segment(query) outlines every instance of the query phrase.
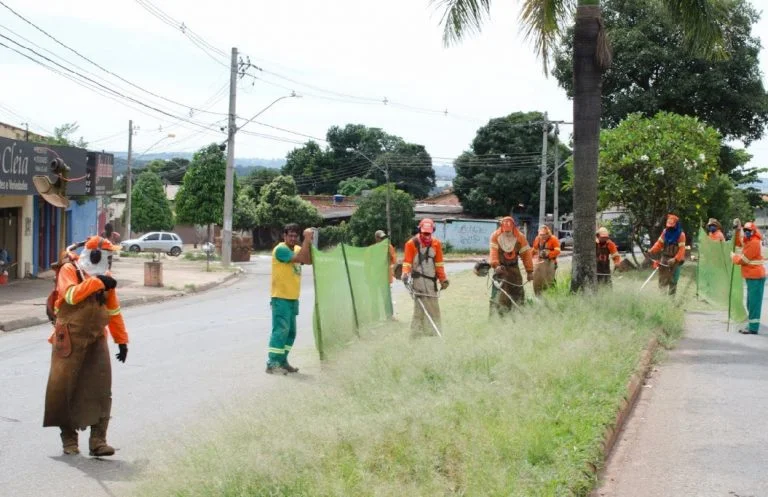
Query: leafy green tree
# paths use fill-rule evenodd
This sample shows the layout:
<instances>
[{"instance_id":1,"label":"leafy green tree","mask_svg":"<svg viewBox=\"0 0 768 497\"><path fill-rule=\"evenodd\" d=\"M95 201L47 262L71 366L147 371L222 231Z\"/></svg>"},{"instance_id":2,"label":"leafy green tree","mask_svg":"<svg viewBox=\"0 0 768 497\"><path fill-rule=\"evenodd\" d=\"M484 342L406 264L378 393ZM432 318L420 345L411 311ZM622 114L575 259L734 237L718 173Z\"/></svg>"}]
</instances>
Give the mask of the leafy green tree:
<instances>
[{"instance_id":1,"label":"leafy green tree","mask_svg":"<svg viewBox=\"0 0 768 497\"><path fill-rule=\"evenodd\" d=\"M322 222L322 218L317 210L313 205L299 197L295 181L291 176L279 176L271 182L261 188L259 203L256 206L255 212L258 226L271 229L273 240L278 238L281 228L287 223L296 223L303 227L316 226Z\"/></svg>"},{"instance_id":2,"label":"leafy green tree","mask_svg":"<svg viewBox=\"0 0 768 497\"><path fill-rule=\"evenodd\" d=\"M132 225L134 230L140 232L164 230L169 230L173 228L173 214L160 177L148 170L139 177L132 191Z\"/></svg>"},{"instance_id":3,"label":"leafy green tree","mask_svg":"<svg viewBox=\"0 0 768 497\"><path fill-rule=\"evenodd\" d=\"M538 211L540 188L540 152L542 145L542 125L530 126L529 122L540 122L544 116L540 112L518 113L501 118L491 119L487 125L480 128L472 144L472 150L464 153L455 161L457 175L454 181L454 190L466 212L487 217L510 215L513 211L536 216ZM572 192L561 187L567 181L569 173L561 168L560 173L559 208L561 212L570 212L572 208ZM554 164L555 136L551 133L548 145L549 156L548 164ZM565 160L570 154L570 150L560 143L559 161ZM547 211L552 213L553 195L547 194ZM553 175L549 177L548 192L554 191Z\"/></svg>"},{"instance_id":4,"label":"leafy green tree","mask_svg":"<svg viewBox=\"0 0 768 497\"><path fill-rule=\"evenodd\" d=\"M79 124L76 122L66 123L58 127L54 127L54 136L47 139L46 143L52 145L69 146L74 147L85 148L89 145L83 138L82 136L75 140L74 135L79 131Z\"/></svg>"},{"instance_id":5,"label":"leafy green tree","mask_svg":"<svg viewBox=\"0 0 768 497\"><path fill-rule=\"evenodd\" d=\"M249 186L241 190L236 199L233 208L233 229L240 231L249 231L255 229L258 225L257 205L248 191L251 187Z\"/></svg>"},{"instance_id":6,"label":"leafy green tree","mask_svg":"<svg viewBox=\"0 0 768 497\"><path fill-rule=\"evenodd\" d=\"M323 149L315 141L309 141L302 147L289 152L286 158L286 162L281 171L282 175L291 175L298 184L298 192L311 194L320 193L335 193L335 188L339 180L339 173L331 153Z\"/></svg>"},{"instance_id":7,"label":"leafy green tree","mask_svg":"<svg viewBox=\"0 0 768 497\"><path fill-rule=\"evenodd\" d=\"M176 215L179 223L201 225L222 224L226 166L226 160L223 151L219 149L219 145L214 143L195 152L176 197Z\"/></svg>"},{"instance_id":8,"label":"leafy green tree","mask_svg":"<svg viewBox=\"0 0 768 497\"><path fill-rule=\"evenodd\" d=\"M360 200L358 207L350 219L349 228L353 243L360 245L366 245L374 243L374 235L377 230L386 229L387 224L386 213L386 207L387 185L382 185L373 190L370 195ZM415 224L415 216L412 197L406 192L392 188L390 201L392 228L390 239L395 246L402 246L411 234Z\"/></svg>"},{"instance_id":9,"label":"leafy green tree","mask_svg":"<svg viewBox=\"0 0 768 497\"><path fill-rule=\"evenodd\" d=\"M638 244L643 234L649 234L652 240L661 232L666 214L673 212L679 216L689 236L697 232L696 228L705 220L711 205L722 200L706 196L722 191L718 169L718 157L720 150L720 136L716 130L691 117L662 112L650 119L638 114L631 114L615 128L602 132L599 176L600 180L600 207L620 206L627 210Z\"/></svg>"},{"instance_id":10,"label":"leafy green tree","mask_svg":"<svg viewBox=\"0 0 768 497\"><path fill-rule=\"evenodd\" d=\"M270 168L259 166L257 166L249 172L247 176L243 179L242 183L245 188L255 203L258 203L260 190L265 185L269 183L281 174L279 169Z\"/></svg>"},{"instance_id":11,"label":"leafy green tree","mask_svg":"<svg viewBox=\"0 0 768 497\"><path fill-rule=\"evenodd\" d=\"M596 284L596 262L594 236L594 224L597 210L598 158L600 139L600 121L602 73L611 65L611 53L602 18L599 0L524 0L521 12L521 21L528 37L533 39L535 49L543 60L545 73L556 41L569 23L574 20L573 44L575 48L573 60L574 100L574 251L571 290L576 291L583 287L594 288ZM721 0L660 0L668 9L668 16L684 28L684 43L692 52L709 55L722 54L723 34L721 29L722 5ZM490 12L491 0L445 0L439 3L444 10L443 20L445 44L462 40L466 35L480 30Z\"/></svg>"},{"instance_id":12,"label":"leafy green tree","mask_svg":"<svg viewBox=\"0 0 768 497\"><path fill-rule=\"evenodd\" d=\"M338 193L347 196L357 196L363 191L373 189L376 185L376 181L368 178L352 177L340 181L337 189Z\"/></svg>"},{"instance_id":13,"label":"leafy green tree","mask_svg":"<svg viewBox=\"0 0 768 497\"><path fill-rule=\"evenodd\" d=\"M661 111L697 117L718 130L725 139L742 139L745 143L761 138L768 123L768 95L764 87L759 65L760 40L750 32L760 18L754 7L746 0L736 0L729 3L724 22L729 58L714 61L698 57L685 48L683 31L660 2L653 0L603 0L602 7L604 21L610 37L613 51L612 65L604 73L602 83L602 120L604 126L614 127L629 114L639 112L651 117ZM563 40L555 59L556 64L554 74L569 96L573 95L573 28Z\"/></svg>"}]
</instances>

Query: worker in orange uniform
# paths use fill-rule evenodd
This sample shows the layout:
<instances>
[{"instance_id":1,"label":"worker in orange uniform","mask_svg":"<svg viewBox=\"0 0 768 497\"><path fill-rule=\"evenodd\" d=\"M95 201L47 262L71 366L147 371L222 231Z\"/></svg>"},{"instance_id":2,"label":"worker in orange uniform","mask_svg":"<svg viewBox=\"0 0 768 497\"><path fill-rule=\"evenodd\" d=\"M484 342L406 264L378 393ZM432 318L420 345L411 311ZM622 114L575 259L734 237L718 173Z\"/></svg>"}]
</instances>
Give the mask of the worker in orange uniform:
<instances>
[{"instance_id":1,"label":"worker in orange uniform","mask_svg":"<svg viewBox=\"0 0 768 497\"><path fill-rule=\"evenodd\" d=\"M613 259L614 265L614 269L618 267L621 261L617 246L610 238L610 234L607 228L601 226L596 233L597 283L602 284L611 285L611 277L610 260Z\"/></svg>"},{"instance_id":2,"label":"worker in orange uniform","mask_svg":"<svg viewBox=\"0 0 768 497\"><path fill-rule=\"evenodd\" d=\"M725 241L725 237L722 231L722 227L718 220L714 218L710 218L707 223L707 234L710 239L714 241Z\"/></svg>"},{"instance_id":3,"label":"worker in orange uniform","mask_svg":"<svg viewBox=\"0 0 768 497\"><path fill-rule=\"evenodd\" d=\"M387 306L386 313L389 318L392 318L393 314L393 304L391 296L391 286L394 281L394 270L397 263L397 258L394 246L389 242L388 253L387 258L389 270L390 293L387 299ZM377 230L374 235L376 243L380 243L388 238L388 236L384 230Z\"/></svg>"},{"instance_id":4,"label":"worker in orange uniform","mask_svg":"<svg viewBox=\"0 0 768 497\"><path fill-rule=\"evenodd\" d=\"M523 305L525 296L523 279L519 266L519 261L521 257L527 276L527 281L533 281L533 263L531 249L524 234L518 228L514 220L510 215L501 219L500 227L491 235L489 244L490 248L489 259L490 265L494 272L494 278L501 289L494 285L491 297L491 313L495 310L501 315L511 310L513 302L519 305Z\"/></svg>"},{"instance_id":5,"label":"worker in orange uniform","mask_svg":"<svg viewBox=\"0 0 768 497\"><path fill-rule=\"evenodd\" d=\"M653 260L653 268L659 270L659 288L662 289L668 286L668 292L670 296L675 294L685 256L686 235L683 231L679 218L675 215L670 213L667 217L666 222L666 226L657 241L650 250L650 254L660 254L660 259Z\"/></svg>"},{"instance_id":6,"label":"worker in orange uniform","mask_svg":"<svg viewBox=\"0 0 768 497\"><path fill-rule=\"evenodd\" d=\"M79 246L85 246L80 256L72 252L77 246L70 247L62 256L56 270L55 329L49 340L52 344L51 365L45 399L44 427L55 426L60 428L63 452L69 455L79 453L77 430L84 430L90 426L89 453L93 456L112 456L115 451L106 441L112 401L111 392L111 366L106 335L107 328L118 346L117 360L126 362L128 337L116 291L117 281L108 274L108 253L119 249L107 240L98 236L93 236Z\"/></svg>"},{"instance_id":7,"label":"worker in orange uniform","mask_svg":"<svg viewBox=\"0 0 768 497\"><path fill-rule=\"evenodd\" d=\"M411 328L412 336L431 336L437 334L429 320L430 316L438 328L440 327L439 289L444 291L449 285L444 266L442 244L437 238L433 236L435 225L431 219L425 218L419 224L419 233L414 236L407 241L404 248L404 258L402 270L402 281L412 289L414 300L414 310ZM425 312L429 314L428 318Z\"/></svg>"},{"instance_id":8,"label":"worker in orange uniform","mask_svg":"<svg viewBox=\"0 0 768 497\"><path fill-rule=\"evenodd\" d=\"M538 235L534 240L532 247L533 258L539 258L535 265L533 284L535 295L539 295L554 283L557 266L557 258L560 254L560 245L559 241L556 237L552 236L552 232L548 226L545 225L539 228Z\"/></svg>"},{"instance_id":9,"label":"worker in orange uniform","mask_svg":"<svg viewBox=\"0 0 768 497\"><path fill-rule=\"evenodd\" d=\"M739 331L743 334L758 334L766 275L762 253L762 235L753 221L745 223L742 230L739 222L737 219L736 238L736 246L743 247L741 254L731 254L733 263L741 266L741 272L747 286L747 297L748 327Z\"/></svg>"}]
</instances>

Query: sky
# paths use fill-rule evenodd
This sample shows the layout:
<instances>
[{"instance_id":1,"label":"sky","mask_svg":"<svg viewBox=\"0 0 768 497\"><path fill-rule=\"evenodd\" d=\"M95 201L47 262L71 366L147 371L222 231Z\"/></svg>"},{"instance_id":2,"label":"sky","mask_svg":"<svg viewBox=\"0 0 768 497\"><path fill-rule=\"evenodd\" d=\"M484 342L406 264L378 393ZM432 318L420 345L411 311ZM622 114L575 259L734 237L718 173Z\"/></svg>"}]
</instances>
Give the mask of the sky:
<instances>
[{"instance_id":1,"label":"sky","mask_svg":"<svg viewBox=\"0 0 768 497\"><path fill-rule=\"evenodd\" d=\"M0 33L101 84L128 97L103 96L0 46L0 121L17 126L26 121L31 131L47 133L63 123L76 121L91 150L126 151L129 119L139 128L133 140L134 156L152 152L191 152L212 142L223 142L228 109L229 59L232 46L254 65L238 83L237 115L248 119L278 99L295 92L299 97L282 98L273 105L236 134L236 157L280 158L309 137L324 138L329 126L358 123L381 128L408 141L423 144L438 163L446 163L468 148L478 128L490 119L514 112L546 111L552 120L572 121L572 104L553 76L546 77L530 43L521 34L517 17L518 1L496 1L483 32L447 49L443 44L439 12L426 0L332 0L269 0L197 2L186 0L70 0L66 2L50 0L1 0L37 26L113 74L108 73L73 53L0 6ZM768 166L768 137L749 146L754 166ZM768 18L764 17L752 32L768 43ZM768 55L761 53L761 69L768 87ZM564 124L561 136L567 139L573 128ZM28 52L0 36L0 43ZM66 70L46 62L67 75ZM189 29L182 33L179 22Z\"/></svg>"}]
</instances>

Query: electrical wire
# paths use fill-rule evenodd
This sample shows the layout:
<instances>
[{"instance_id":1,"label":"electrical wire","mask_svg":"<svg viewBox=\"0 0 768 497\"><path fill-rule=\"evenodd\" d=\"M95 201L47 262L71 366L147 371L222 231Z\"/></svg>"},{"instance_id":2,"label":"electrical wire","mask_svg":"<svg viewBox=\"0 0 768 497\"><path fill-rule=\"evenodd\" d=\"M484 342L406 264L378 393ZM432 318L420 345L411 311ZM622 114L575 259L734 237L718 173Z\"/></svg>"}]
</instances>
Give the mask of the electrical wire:
<instances>
[{"instance_id":1,"label":"electrical wire","mask_svg":"<svg viewBox=\"0 0 768 497\"><path fill-rule=\"evenodd\" d=\"M170 103L198 112L216 115L228 115L224 113L209 111L193 107L158 94L142 87L132 82L108 69L64 43L19 13L9 6L2 0L0 0L0 4L16 16L49 38L61 46L98 68L125 83L143 92ZM30 43L34 43L15 33L13 33ZM7 30L13 32L8 27L3 27ZM85 71L81 67L80 70ZM74 65L70 62L67 63Z\"/></svg>"}]
</instances>

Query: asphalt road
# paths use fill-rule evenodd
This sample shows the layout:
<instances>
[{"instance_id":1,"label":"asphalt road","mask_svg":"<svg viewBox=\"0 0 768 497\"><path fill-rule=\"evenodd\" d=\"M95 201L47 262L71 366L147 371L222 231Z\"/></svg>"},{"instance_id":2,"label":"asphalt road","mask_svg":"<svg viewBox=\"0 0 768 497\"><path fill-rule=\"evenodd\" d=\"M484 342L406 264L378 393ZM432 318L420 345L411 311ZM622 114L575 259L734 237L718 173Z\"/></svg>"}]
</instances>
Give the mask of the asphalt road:
<instances>
[{"instance_id":1,"label":"asphalt road","mask_svg":"<svg viewBox=\"0 0 768 497\"><path fill-rule=\"evenodd\" d=\"M101 496L124 495L132 480L139 478L143 470L190 441L184 439L184 427L218 415L222 406L236 401L237 396L267 396L273 386L284 386L285 378L264 374L265 360L271 320L269 306L269 258L246 265L247 274L226 286L201 294L154 305L128 308L124 312L131 340L127 362L123 364L113 361L113 409L108 441L119 450L113 458L95 459L84 456L62 456L58 428L41 428L45 389L50 363L49 326L40 326L0 335L0 495L17 497L36 496ZM319 374L319 363L314 348L311 329L311 305L313 298L311 268L307 268L302 283L302 311L299 317L299 334L291 362L301 367L304 379ZM87 454L88 432L80 432L80 447ZM109 339L112 352L117 348Z\"/></svg>"},{"instance_id":2,"label":"asphalt road","mask_svg":"<svg viewBox=\"0 0 768 497\"><path fill-rule=\"evenodd\" d=\"M727 334L724 313L688 313L686 320L686 335L655 370L643 389L635 409L607 465L602 484L596 494L602 497L670 497L685 496L708 497L768 497L768 472L765 465L768 460L768 334L768 327L762 325L759 336L734 333L734 326ZM766 305L764 301L763 310L764 320Z\"/></svg>"}]
</instances>

